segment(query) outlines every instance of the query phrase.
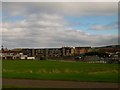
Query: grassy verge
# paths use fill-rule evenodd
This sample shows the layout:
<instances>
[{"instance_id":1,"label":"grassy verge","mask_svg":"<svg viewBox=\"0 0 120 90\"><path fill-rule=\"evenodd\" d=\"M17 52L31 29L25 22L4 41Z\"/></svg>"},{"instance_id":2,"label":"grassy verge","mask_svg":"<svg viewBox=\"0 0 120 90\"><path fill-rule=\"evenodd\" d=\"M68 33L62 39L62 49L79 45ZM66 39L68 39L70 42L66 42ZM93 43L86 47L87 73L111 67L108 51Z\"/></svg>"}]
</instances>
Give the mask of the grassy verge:
<instances>
[{"instance_id":1,"label":"grassy verge","mask_svg":"<svg viewBox=\"0 0 120 90\"><path fill-rule=\"evenodd\" d=\"M54 80L65 80L82 81L87 81L104 82L118 82L118 64L94 64L90 63L76 62L70 62L52 61L36 61L38 60L30 61L24 61L20 60L14 61L9 60L5 61L5 59L2 63L2 72L3 78L18 78L33 79L37 79Z\"/></svg>"}]
</instances>

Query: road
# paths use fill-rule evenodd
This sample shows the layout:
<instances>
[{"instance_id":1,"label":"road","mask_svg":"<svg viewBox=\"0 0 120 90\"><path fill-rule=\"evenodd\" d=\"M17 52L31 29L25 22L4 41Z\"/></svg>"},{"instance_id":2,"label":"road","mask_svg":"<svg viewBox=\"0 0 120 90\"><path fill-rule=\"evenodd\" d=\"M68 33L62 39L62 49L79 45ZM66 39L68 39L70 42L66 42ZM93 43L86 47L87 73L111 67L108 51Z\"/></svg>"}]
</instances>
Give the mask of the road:
<instances>
[{"instance_id":1,"label":"road","mask_svg":"<svg viewBox=\"0 0 120 90\"><path fill-rule=\"evenodd\" d=\"M18 86L23 87L38 88L118 88L120 84L120 82L118 86L118 83L107 83L93 82L86 82L72 81L63 81L49 80L35 80L21 79L4 79L6 78L2 79L3 86Z\"/></svg>"}]
</instances>

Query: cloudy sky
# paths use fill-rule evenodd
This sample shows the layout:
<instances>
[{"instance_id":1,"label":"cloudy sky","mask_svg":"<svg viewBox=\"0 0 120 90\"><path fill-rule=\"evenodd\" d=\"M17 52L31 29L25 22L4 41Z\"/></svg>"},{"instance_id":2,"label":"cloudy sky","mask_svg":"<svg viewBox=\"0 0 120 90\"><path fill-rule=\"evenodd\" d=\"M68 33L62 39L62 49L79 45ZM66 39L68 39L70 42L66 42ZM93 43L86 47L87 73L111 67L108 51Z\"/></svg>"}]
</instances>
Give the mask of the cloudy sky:
<instances>
[{"instance_id":1,"label":"cloudy sky","mask_svg":"<svg viewBox=\"0 0 120 90\"><path fill-rule=\"evenodd\" d=\"M52 47L73 46L92 46L92 47L96 46L100 46L118 44L118 28L117 30L118 24L118 3L116 2L88 2L90 3L86 2L85 3L81 2L51 2L3 2L2 5L2 25L3 27L1 33L2 31L2 42L5 47L12 48L28 47L32 48L43 47Z\"/></svg>"}]
</instances>

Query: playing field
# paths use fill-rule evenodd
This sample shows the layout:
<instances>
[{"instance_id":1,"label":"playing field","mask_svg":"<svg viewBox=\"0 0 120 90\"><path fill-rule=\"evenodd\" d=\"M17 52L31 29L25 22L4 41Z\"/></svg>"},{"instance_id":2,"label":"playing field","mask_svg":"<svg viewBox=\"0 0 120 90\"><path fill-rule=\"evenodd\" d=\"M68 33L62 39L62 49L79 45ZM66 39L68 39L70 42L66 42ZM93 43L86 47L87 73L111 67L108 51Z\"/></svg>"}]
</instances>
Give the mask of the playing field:
<instances>
[{"instance_id":1,"label":"playing field","mask_svg":"<svg viewBox=\"0 0 120 90\"><path fill-rule=\"evenodd\" d=\"M118 82L118 64L101 64L89 63L77 62L73 62L55 61L47 61L29 60L30 61L26 60L3 60L2 63L2 77L5 78L17 78L34 79L57 80L68 80L83 81L87 81L104 82Z\"/></svg>"}]
</instances>

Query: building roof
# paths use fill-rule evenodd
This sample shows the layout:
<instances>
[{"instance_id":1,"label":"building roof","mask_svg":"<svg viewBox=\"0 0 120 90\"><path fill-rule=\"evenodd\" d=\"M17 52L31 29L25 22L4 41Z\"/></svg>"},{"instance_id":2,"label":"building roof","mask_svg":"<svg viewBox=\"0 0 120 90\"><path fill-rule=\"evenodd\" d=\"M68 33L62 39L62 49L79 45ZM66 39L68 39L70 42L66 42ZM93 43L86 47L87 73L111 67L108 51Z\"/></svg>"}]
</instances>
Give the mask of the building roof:
<instances>
[{"instance_id":1,"label":"building roof","mask_svg":"<svg viewBox=\"0 0 120 90\"><path fill-rule=\"evenodd\" d=\"M2 53L19 53L19 51L16 51L9 50L5 51L0 51Z\"/></svg>"}]
</instances>

